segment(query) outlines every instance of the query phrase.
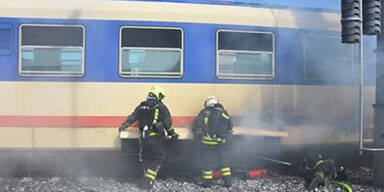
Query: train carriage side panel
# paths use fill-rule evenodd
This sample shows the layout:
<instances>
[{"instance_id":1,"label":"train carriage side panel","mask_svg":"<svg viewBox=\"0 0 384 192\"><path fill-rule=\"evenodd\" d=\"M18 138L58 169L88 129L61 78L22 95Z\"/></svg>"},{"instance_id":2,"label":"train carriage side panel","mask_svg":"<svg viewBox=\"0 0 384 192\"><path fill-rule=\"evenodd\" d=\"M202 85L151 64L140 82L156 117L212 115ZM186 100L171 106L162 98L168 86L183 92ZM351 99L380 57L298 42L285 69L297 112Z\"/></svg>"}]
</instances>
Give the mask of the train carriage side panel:
<instances>
[{"instance_id":1,"label":"train carriage side panel","mask_svg":"<svg viewBox=\"0 0 384 192\"><path fill-rule=\"evenodd\" d=\"M226 12L218 11L224 8L218 5L185 5L162 3L138 2L79 2L77 6L64 3L57 7L46 1L20 6L9 0L7 5L0 8L0 23L10 23L13 27L13 50L10 55L0 56L0 81L1 90L0 109L1 142L0 148L115 148L120 146L116 128L144 97L149 87L155 83L161 85L167 92L166 103L174 116L174 123L183 139L191 138L192 134L188 128L193 118L201 108L204 98L209 95L217 95L235 118L237 125L236 134L258 134L284 136L274 130L288 129L293 136L300 136L300 126L308 122L314 122L312 118L331 120L339 114L344 118L355 115L348 114L353 108L356 101L356 81L308 81L303 78L302 43L301 36L310 33L338 35L339 15L335 13L315 11L291 10L253 7L225 7ZM21 24L38 24L83 25L85 30L85 74L80 77L24 77L19 75L19 32ZM119 31L122 26L149 26L182 28L184 37L184 69L182 78L122 78L118 73L119 51ZM218 30L271 32L274 36L275 77L271 80L219 79L216 75L216 36ZM149 5L159 5L167 8L159 9L163 15L156 14ZM337 124L346 120L340 119L330 125L333 134ZM132 10L132 5L142 7L141 11ZM307 22L304 16L312 18L315 22ZM75 19L67 19L74 13L78 13ZM129 137L137 137L134 128ZM317 124L312 127L320 129L325 126ZM368 87L370 93L373 93L372 87ZM322 28L330 29L318 32ZM369 94L368 98L372 98L373 94ZM19 138L12 137L20 134ZM331 133L326 132L324 137ZM288 143L293 140L289 137ZM366 101L372 103L372 99Z\"/></svg>"}]
</instances>

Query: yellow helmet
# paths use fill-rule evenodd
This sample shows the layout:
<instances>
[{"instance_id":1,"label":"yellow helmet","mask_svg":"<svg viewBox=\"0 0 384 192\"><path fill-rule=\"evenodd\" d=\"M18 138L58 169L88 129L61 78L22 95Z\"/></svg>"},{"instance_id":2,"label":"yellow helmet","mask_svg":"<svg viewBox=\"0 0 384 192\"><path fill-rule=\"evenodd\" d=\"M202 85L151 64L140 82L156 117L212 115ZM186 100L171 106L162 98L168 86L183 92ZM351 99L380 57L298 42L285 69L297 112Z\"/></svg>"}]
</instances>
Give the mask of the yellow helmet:
<instances>
[{"instance_id":1,"label":"yellow helmet","mask_svg":"<svg viewBox=\"0 0 384 192\"><path fill-rule=\"evenodd\" d=\"M151 88L149 92L150 93L154 94L157 98L157 99L162 100L165 96L164 92L162 88L158 86L155 86L151 87Z\"/></svg>"}]
</instances>

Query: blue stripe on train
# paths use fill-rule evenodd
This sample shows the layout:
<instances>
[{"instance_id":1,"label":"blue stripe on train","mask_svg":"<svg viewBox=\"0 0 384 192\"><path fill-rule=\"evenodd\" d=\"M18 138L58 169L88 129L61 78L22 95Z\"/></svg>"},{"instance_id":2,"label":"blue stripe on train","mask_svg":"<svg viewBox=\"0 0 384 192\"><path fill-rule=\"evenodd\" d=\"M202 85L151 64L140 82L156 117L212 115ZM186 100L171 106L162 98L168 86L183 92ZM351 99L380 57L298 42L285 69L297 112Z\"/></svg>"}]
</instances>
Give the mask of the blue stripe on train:
<instances>
[{"instance_id":1,"label":"blue stripe on train","mask_svg":"<svg viewBox=\"0 0 384 192\"><path fill-rule=\"evenodd\" d=\"M89 20L38 19L10 18L0 18L0 23L11 23L14 27L14 48L10 56L0 56L0 81L68 81L91 82L164 82L187 83L224 83L267 84L285 84L312 85L335 84L337 85L356 84L358 77L358 60L356 56L354 74L355 80L348 82L332 82L308 81L303 78L302 36L308 34L334 35L338 36L340 33L325 31L316 31L305 29L273 28L269 27L242 26L215 24L187 23L161 22L125 21ZM29 23L48 24L80 24L85 26L86 30L86 57L85 76L78 78L65 78L21 77L18 73L18 26L21 24L31 24ZM125 25L156 26L181 27L184 31L184 75L181 79L139 78L135 79L129 78L121 78L118 73L118 59L119 31L120 27ZM275 41L275 78L272 80L226 80L218 79L215 74L216 56L215 50L216 38L216 31L219 29L227 29L269 31L274 33ZM366 66L366 82L369 84L374 84L375 78L375 56L373 51L376 46L375 39L371 37L366 39L364 50ZM358 49L355 49L355 54L357 57Z\"/></svg>"}]
</instances>

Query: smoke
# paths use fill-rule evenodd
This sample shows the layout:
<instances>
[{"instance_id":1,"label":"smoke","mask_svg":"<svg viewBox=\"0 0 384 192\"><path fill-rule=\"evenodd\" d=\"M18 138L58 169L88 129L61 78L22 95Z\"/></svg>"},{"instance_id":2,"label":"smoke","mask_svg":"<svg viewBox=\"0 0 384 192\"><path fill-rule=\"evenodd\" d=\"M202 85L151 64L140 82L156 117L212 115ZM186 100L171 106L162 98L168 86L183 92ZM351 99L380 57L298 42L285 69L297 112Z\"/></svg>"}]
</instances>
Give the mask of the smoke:
<instances>
[{"instance_id":1,"label":"smoke","mask_svg":"<svg viewBox=\"0 0 384 192\"><path fill-rule=\"evenodd\" d=\"M293 9L292 14L295 19L295 24L300 28L304 28L313 22L314 29L307 29L286 34L288 30L279 28L274 33L277 40L275 57L276 61L276 78L279 82L281 78L290 78L289 83L282 85L261 85L250 91L238 118L236 124L240 127L247 127L250 133L265 130L275 133L288 133L287 137L281 137L281 145L321 145L347 143L357 143L359 132L359 54L358 45L341 44L340 32L334 31L340 28L339 20L335 20L324 14L320 17L303 17L301 12ZM366 136L369 136L373 126L373 105L375 96L374 85L374 79L376 59L374 51L376 47L375 38L366 38L364 50L365 82L364 92L365 96L364 105L364 127L366 131ZM255 144L256 137L247 137L242 139L236 150L243 150L245 146L251 145L256 153L271 153L271 148L261 143ZM274 12L277 27L284 22L284 16ZM265 139L259 136L259 140ZM281 42L285 46L279 45ZM257 102L257 106L252 104ZM278 154L279 150L274 150ZM292 62L296 62L293 66Z\"/></svg>"},{"instance_id":2,"label":"smoke","mask_svg":"<svg viewBox=\"0 0 384 192\"><path fill-rule=\"evenodd\" d=\"M119 150L71 150L57 149L53 150L43 149L39 150L2 150L0 153L0 176L11 177L23 177L27 176L50 177L58 176L63 177L114 177L125 176L137 173L140 171L138 166L133 166L137 161L137 155L123 156Z\"/></svg>"}]
</instances>

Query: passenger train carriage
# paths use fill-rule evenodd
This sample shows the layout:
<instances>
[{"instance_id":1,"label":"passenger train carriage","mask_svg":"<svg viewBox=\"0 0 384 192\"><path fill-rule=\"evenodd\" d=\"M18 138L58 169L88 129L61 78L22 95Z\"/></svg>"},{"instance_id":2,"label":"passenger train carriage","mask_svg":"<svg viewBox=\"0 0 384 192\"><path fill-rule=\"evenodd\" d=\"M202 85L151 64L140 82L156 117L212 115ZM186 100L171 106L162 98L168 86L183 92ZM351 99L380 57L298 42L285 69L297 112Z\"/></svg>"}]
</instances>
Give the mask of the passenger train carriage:
<instances>
[{"instance_id":1,"label":"passenger train carriage","mask_svg":"<svg viewBox=\"0 0 384 192\"><path fill-rule=\"evenodd\" d=\"M191 123L201 108L206 97L216 95L233 117L235 123L234 134L281 138L284 144L358 141L358 81L359 67L357 45L340 44L340 20L339 7L335 7L334 1L322 1L314 7L307 7L309 1L292 1L292 5L273 1L267 2L182 0L167 1L103 1L81 0L74 1L44 0L1 0L0 8L0 148L11 149L41 149L45 148L76 149L91 148L116 149L120 147L120 139L117 128L144 98L152 85L160 85L167 92L165 101L173 117L173 124L182 139L192 139ZM375 59L374 50L376 46L374 38L366 38L364 50L366 79L365 96L365 128L372 128L372 106L374 100ZM121 137L131 139L137 138L137 128L131 128Z\"/></svg>"}]
</instances>

